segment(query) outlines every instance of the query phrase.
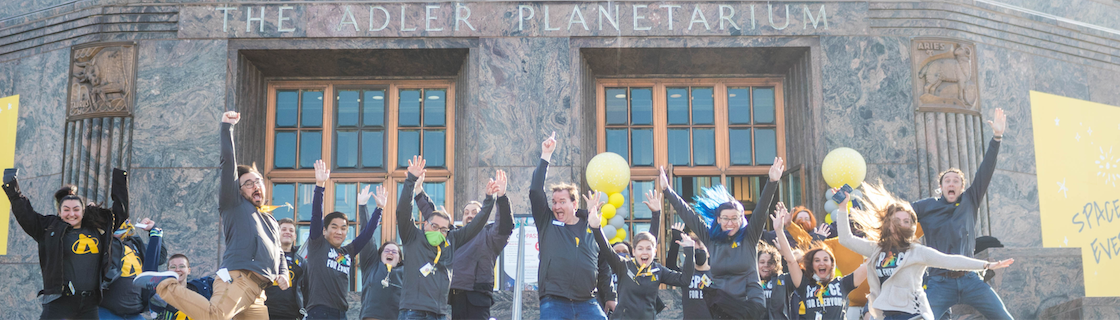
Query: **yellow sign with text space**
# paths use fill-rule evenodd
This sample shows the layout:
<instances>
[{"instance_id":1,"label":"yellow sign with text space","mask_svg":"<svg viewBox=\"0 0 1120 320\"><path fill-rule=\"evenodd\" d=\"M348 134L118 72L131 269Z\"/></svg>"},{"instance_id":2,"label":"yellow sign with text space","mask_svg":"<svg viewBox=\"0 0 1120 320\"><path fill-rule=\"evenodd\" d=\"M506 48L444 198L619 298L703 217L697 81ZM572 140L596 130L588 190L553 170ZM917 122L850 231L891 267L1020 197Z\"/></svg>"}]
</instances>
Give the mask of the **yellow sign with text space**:
<instances>
[{"instance_id":1,"label":"yellow sign with text space","mask_svg":"<svg viewBox=\"0 0 1120 320\"><path fill-rule=\"evenodd\" d=\"M18 121L18 115L19 95L0 98L0 169L15 167L14 166L15 144L16 140L16 132ZM9 213L11 208L9 200L5 197L0 197L0 211L4 216L0 218L0 255L6 255L8 234L9 230Z\"/></svg>"},{"instance_id":2,"label":"yellow sign with text space","mask_svg":"<svg viewBox=\"0 0 1120 320\"><path fill-rule=\"evenodd\" d=\"M1043 245L1047 247L1080 247L1082 251L1086 297L1120 296L1116 288L1120 287L1120 261L1120 107L1096 103L1039 92L1030 91L1031 109L1033 121Z\"/></svg>"}]
</instances>

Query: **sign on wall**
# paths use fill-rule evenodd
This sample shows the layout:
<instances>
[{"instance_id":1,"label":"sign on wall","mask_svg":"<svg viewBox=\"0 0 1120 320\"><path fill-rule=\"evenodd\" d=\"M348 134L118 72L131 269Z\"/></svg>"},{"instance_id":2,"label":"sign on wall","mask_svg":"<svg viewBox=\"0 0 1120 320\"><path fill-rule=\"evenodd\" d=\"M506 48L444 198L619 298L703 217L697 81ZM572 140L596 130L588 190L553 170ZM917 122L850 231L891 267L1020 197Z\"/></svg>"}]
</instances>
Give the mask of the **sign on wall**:
<instances>
[{"instance_id":1,"label":"sign on wall","mask_svg":"<svg viewBox=\"0 0 1120 320\"><path fill-rule=\"evenodd\" d=\"M1033 122L1043 245L1047 247L1080 247L1083 255L1085 294L1090 297L1117 296L1120 284L1120 239L1120 107L1101 104L1039 92L1030 91Z\"/></svg>"},{"instance_id":2,"label":"sign on wall","mask_svg":"<svg viewBox=\"0 0 1120 320\"><path fill-rule=\"evenodd\" d=\"M0 169L14 167L14 160L16 136L16 132L18 121L19 95L0 98ZM10 203L7 197L0 197L0 213L4 213L4 217L0 218L0 255L6 255L9 224L8 212L10 212Z\"/></svg>"}]
</instances>

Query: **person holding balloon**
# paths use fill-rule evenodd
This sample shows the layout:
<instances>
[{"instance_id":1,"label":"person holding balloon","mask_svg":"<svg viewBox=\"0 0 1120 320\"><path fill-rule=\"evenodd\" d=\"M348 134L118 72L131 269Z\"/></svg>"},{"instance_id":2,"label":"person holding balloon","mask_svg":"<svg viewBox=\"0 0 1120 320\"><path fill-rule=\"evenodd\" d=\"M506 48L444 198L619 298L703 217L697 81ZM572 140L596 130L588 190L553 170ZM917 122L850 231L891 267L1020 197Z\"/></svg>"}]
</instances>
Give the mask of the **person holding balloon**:
<instances>
[{"instance_id":1,"label":"person holding balloon","mask_svg":"<svg viewBox=\"0 0 1120 320\"><path fill-rule=\"evenodd\" d=\"M606 302L616 300L610 286L610 268L602 258L593 233L588 226L587 211L578 210L578 186L567 183L555 184L550 187L551 203L544 187L549 163L558 143L554 133L541 144L541 159L533 174L530 187L529 196L534 223L538 231L539 259L538 282L541 319L606 319L606 315L595 299L596 290ZM608 303L608 309L613 307L614 303Z\"/></svg>"},{"instance_id":2,"label":"person holding balloon","mask_svg":"<svg viewBox=\"0 0 1120 320\"><path fill-rule=\"evenodd\" d=\"M685 263L682 271L678 272L664 267L654 261L657 243L654 235L648 232L640 232L634 236L634 252L631 258L623 258L613 252L600 227L602 221L597 211L601 193L589 192L585 199L588 206L588 221L600 249L600 257L605 257L614 272L618 277L618 304L610 319L653 319L657 311L656 301L659 287L662 283L675 286L687 286L692 278L693 264ZM655 220L660 211L660 198L652 189L647 195L647 205L655 210ZM685 261L692 261L692 250L693 242L690 237L686 236L677 244L685 248ZM657 200L656 204L650 203Z\"/></svg>"},{"instance_id":3,"label":"person holding balloon","mask_svg":"<svg viewBox=\"0 0 1120 320\"><path fill-rule=\"evenodd\" d=\"M776 157L768 173L768 182L763 189L750 220L746 220L741 203L728 193L722 185L705 189L705 197L697 197L695 209L687 205L672 188L663 167L660 171L660 181L666 195L688 228L697 231L697 236L709 249L711 270L714 281L705 294L706 301L713 317L717 319L754 319L767 317L763 290L759 283L756 248L763 232L769 209L776 195L777 183L784 170L784 160Z\"/></svg>"},{"instance_id":4,"label":"person holding balloon","mask_svg":"<svg viewBox=\"0 0 1120 320\"><path fill-rule=\"evenodd\" d=\"M849 293L865 280L867 273L859 271L864 269L864 265L860 265L856 270L843 277L837 277L835 273L837 266L836 259L830 247L819 243L810 248L799 262L791 250L791 246L784 235L779 234L777 238L779 245L779 250L789 266L789 281L785 284L784 291L796 291L795 299L790 301L790 307L796 306L796 313L791 313L790 318L805 320L844 320L849 304ZM774 223L778 224L785 219L788 212L783 203L778 203L775 213L771 217Z\"/></svg>"}]
</instances>

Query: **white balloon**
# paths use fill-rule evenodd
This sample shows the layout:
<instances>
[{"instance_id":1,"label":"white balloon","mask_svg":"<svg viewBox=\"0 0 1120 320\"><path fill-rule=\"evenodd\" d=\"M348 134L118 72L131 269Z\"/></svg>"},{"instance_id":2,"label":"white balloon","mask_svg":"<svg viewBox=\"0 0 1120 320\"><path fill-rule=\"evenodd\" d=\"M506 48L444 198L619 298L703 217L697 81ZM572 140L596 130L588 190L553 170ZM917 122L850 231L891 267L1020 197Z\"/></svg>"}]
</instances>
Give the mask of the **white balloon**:
<instances>
[{"instance_id":1,"label":"white balloon","mask_svg":"<svg viewBox=\"0 0 1120 320\"><path fill-rule=\"evenodd\" d=\"M824 207L825 211L828 212L832 212L838 209L839 205L835 202L831 200L829 200L825 202Z\"/></svg>"},{"instance_id":2,"label":"white balloon","mask_svg":"<svg viewBox=\"0 0 1120 320\"><path fill-rule=\"evenodd\" d=\"M625 227L625 219L624 217L620 215L616 215L609 220L609 225L613 226L617 229L624 229Z\"/></svg>"},{"instance_id":3,"label":"white balloon","mask_svg":"<svg viewBox=\"0 0 1120 320\"><path fill-rule=\"evenodd\" d=\"M825 198L827 200L831 200L835 192L832 188L828 188L826 189Z\"/></svg>"},{"instance_id":4,"label":"white balloon","mask_svg":"<svg viewBox=\"0 0 1120 320\"><path fill-rule=\"evenodd\" d=\"M860 190L856 189L851 193L853 199L856 198L862 198L862 193Z\"/></svg>"},{"instance_id":5,"label":"white balloon","mask_svg":"<svg viewBox=\"0 0 1120 320\"><path fill-rule=\"evenodd\" d=\"M604 235L605 235L607 239L611 239L615 237L617 231L616 227L615 227L611 225L606 225L602 227L602 231Z\"/></svg>"}]
</instances>

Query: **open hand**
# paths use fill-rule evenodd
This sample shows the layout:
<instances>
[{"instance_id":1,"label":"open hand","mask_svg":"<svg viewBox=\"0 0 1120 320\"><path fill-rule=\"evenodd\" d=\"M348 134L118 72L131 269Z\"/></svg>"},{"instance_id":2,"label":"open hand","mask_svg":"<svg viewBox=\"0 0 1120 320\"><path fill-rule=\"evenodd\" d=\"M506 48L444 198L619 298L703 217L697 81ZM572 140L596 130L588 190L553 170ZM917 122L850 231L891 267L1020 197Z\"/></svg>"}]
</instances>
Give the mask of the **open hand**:
<instances>
[{"instance_id":1,"label":"open hand","mask_svg":"<svg viewBox=\"0 0 1120 320\"><path fill-rule=\"evenodd\" d=\"M695 241L692 238L692 237L686 234L682 234L681 236L682 240L677 240L676 243L681 247L692 247L695 245Z\"/></svg>"},{"instance_id":2,"label":"open hand","mask_svg":"<svg viewBox=\"0 0 1120 320\"><path fill-rule=\"evenodd\" d=\"M505 196L508 184L508 178L506 172L503 170L497 170L496 174L496 178L495 180L497 189L496 192L496 197L500 197Z\"/></svg>"},{"instance_id":3,"label":"open hand","mask_svg":"<svg viewBox=\"0 0 1120 320\"><path fill-rule=\"evenodd\" d=\"M671 229L674 230L676 230L683 233L684 225L684 223L682 222L676 222L671 225Z\"/></svg>"},{"instance_id":4,"label":"open hand","mask_svg":"<svg viewBox=\"0 0 1120 320\"><path fill-rule=\"evenodd\" d=\"M587 205L588 215L588 221L589 227L594 228L600 228L601 224L601 219L599 213L599 209L602 204L601 199L601 193L593 191L588 191L588 194L584 198Z\"/></svg>"},{"instance_id":5,"label":"open hand","mask_svg":"<svg viewBox=\"0 0 1120 320\"><path fill-rule=\"evenodd\" d=\"M240 121L240 116L238 112L230 111L226 111L228 112L223 113L221 121L224 123L235 124L236 124Z\"/></svg>"},{"instance_id":6,"label":"open hand","mask_svg":"<svg viewBox=\"0 0 1120 320\"><path fill-rule=\"evenodd\" d=\"M773 224L775 230L781 232L785 220L788 215L788 210L786 210L783 204L779 202L774 212L770 217Z\"/></svg>"},{"instance_id":7,"label":"open hand","mask_svg":"<svg viewBox=\"0 0 1120 320\"><path fill-rule=\"evenodd\" d=\"M649 208L651 212L662 211L662 194L656 190L652 189L647 191L645 195L646 199L647 200L642 202Z\"/></svg>"},{"instance_id":8,"label":"open hand","mask_svg":"<svg viewBox=\"0 0 1120 320\"><path fill-rule=\"evenodd\" d=\"M822 223L822 224L813 230L813 233L815 233L822 236L827 237L830 235L831 231L831 227L827 224Z\"/></svg>"},{"instance_id":9,"label":"open hand","mask_svg":"<svg viewBox=\"0 0 1120 320\"><path fill-rule=\"evenodd\" d=\"M993 270L1005 268L1013 264L1014 260L1015 259L1004 259L1006 260L997 261L999 262L990 263L988 269Z\"/></svg>"},{"instance_id":10,"label":"open hand","mask_svg":"<svg viewBox=\"0 0 1120 320\"><path fill-rule=\"evenodd\" d=\"M386 189L383 184L379 184L376 188L376 192L373 196L376 202L378 207L385 209L387 205L388 201L388 194Z\"/></svg>"},{"instance_id":11,"label":"open hand","mask_svg":"<svg viewBox=\"0 0 1120 320\"><path fill-rule=\"evenodd\" d=\"M325 187L326 181L328 181L330 177L330 169L324 161L320 159L315 162L314 165L316 184L321 187Z\"/></svg>"},{"instance_id":12,"label":"open hand","mask_svg":"<svg viewBox=\"0 0 1120 320\"><path fill-rule=\"evenodd\" d=\"M426 161L422 157L418 155L414 155L412 159L408 161L407 171L414 176L419 177L426 173L425 164L426 166Z\"/></svg>"},{"instance_id":13,"label":"open hand","mask_svg":"<svg viewBox=\"0 0 1120 320\"><path fill-rule=\"evenodd\" d=\"M775 157L773 165L770 168L768 173L769 177L769 181L774 182L778 181L781 177L785 171L784 160L779 157Z\"/></svg>"},{"instance_id":14,"label":"open hand","mask_svg":"<svg viewBox=\"0 0 1120 320\"><path fill-rule=\"evenodd\" d=\"M488 196L492 196L496 194L498 190L496 179L490 178L485 187L486 195Z\"/></svg>"},{"instance_id":15,"label":"open hand","mask_svg":"<svg viewBox=\"0 0 1120 320\"><path fill-rule=\"evenodd\" d=\"M661 183L661 187L664 188L670 188L670 182L666 173L665 170L664 166L661 166L659 170L659 179Z\"/></svg>"},{"instance_id":16,"label":"open hand","mask_svg":"<svg viewBox=\"0 0 1120 320\"><path fill-rule=\"evenodd\" d=\"M1006 120L1006 116L1002 108L996 108L994 111L994 115L993 120L988 120L987 122L992 128L994 136L1001 137L1004 133L1007 127Z\"/></svg>"},{"instance_id":17,"label":"open hand","mask_svg":"<svg viewBox=\"0 0 1120 320\"><path fill-rule=\"evenodd\" d=\"M366 184L363 188L363 189L359 191L357 195L357 199L358 205L366 205L368 204L368 200L371 198L372 194L370 191L370 185Z\"/></svg>"}]
</instances>

